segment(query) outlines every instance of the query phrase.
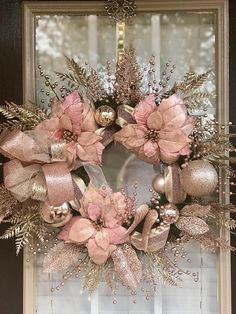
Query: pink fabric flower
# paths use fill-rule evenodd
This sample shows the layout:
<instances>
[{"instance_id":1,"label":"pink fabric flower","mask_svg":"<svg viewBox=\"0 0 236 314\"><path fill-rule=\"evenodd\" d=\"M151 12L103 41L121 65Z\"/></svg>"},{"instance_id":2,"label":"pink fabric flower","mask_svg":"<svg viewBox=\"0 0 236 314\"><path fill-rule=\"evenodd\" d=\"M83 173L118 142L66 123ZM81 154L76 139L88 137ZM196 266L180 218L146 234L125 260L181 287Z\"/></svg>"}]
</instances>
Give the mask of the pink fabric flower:
<instances>
[{"instance_id":1,"label":"pink fabric flower","mask_svg":"<svg viewBox=\"0 0 236 314\"><path fill-rule=\"evenodd\" d=\"M57 139L60 140L63 136L65 130L71 132L77 136L76 141L72 141L67 144L65 150L69 163L73 163L77 157L81 160L90 162L101 163L101 158L104 147L100 142L102 138L95 133L97 127L94 118L94 112L91 105L87 99L83 102L77 92L78 91L74 91L68 95L63 102L55 101L52 106L52 110L50 118L45 120L37 126L37 129L43 129L49 131L53 139Z\"/></svg>"},{"instance_id":2,"label":"pink fabric flower","mask_svg":"<svg viewBox=\"0 0 236 314\"><path fill-rule=\"evenodd\" d=\"M104 187L98 190L90 183L80 201L81 208L79 209L81 216L73 217L60 233L58 238L65 241L75 243L82 245L86 244L88 249L88 253L93 262L99 265L105 263L111 254L116 249L116 245L124 243L128 241L126 230L122 225L126 221L132 210L131 202L124 197L120 192L114 193L108 188Z\"/></svg>"},{"instance_id":3,"label":"pink fabric flower","mask_svg":"<svg viewBox=\"0 0 236 314\"><path fill-rule=\"evenodd\" d=\"M175 94L166 99L163 99L158 107L155 105L155 95L153 94L148 96L137 105L134 110L134 117L137 123L135 124L129 124L114 135L114 139L136 154L140 158L150 163L157 164L161 160L169 164L174 163L180 155L190 154L189 144L191 141L188 136L191 132L194 126L194 120L192 117L188 116L186 108L181 99Z\"/></svg>"}]
</instances>

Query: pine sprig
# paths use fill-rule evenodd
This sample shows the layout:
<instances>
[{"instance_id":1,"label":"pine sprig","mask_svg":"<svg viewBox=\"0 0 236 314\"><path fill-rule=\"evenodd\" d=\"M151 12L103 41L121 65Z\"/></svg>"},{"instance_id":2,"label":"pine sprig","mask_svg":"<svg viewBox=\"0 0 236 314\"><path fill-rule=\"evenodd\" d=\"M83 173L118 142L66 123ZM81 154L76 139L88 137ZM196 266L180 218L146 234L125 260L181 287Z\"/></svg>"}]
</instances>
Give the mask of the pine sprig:
<instances>
[{"instance_id":1,"label":"pine sprig","mask_svg":"<svg viewBox=\"0 0 236 314\"><path fill-rule=\"evenodd\" d=\"M101 278L102 270L102 266L97 264L93 263L91 259L90 258L86 265L85 279L83 284L83 288L85 291L86 289L90 296L91 295L94 293L98 286Z\"/></svg>"},{"instance_id":2,"label":"pine sprig","mask_svg":"<svg viewBox=\"0 0 236 314\"><path fill-rule=\"evenodd\" d=\"M58 77L59 77L61 81L67 81L67 84L70 89L77 88L78 88L78 84L77 80L71 73L67 73L55 72Z\"/></svg>"},{"instance_id":3,"label":"pine sprig","mask_svg":"<svg viewBox=\"0 0 236 314\"><path fill-rule=\"evenodd\" d=\"M100 98L105 94L105 91L102 85L101 79L98 73L95 69L91 68L84 67L80 65L72 59L66 57L66 62L69 72L70 70L73 74L74 75L66 74L61 74L62 79L70 79L75 83L77 84L77 88L81 90L82 94L84 93L87 97L94 101L96 101Z\"/></svg>"},{"instance_id":4,"label":"pine sprig","mask_svg":"<svg viewBox=\"0 0 236 314\"><path fill-rule=\"evenodd\" d=\"M175 86L175 90L179 90L185 94L186 94L201 87L208 78L211 71L208 71L204 73L200 74L198 74L193 71L190 71L185 74L184 80L179 83L176 83Z\"/></svg>"},{"instance_id":5,"label":"pine sprig","mask_svg":"<svg viewBox=\"0 0 236 314\"><path fill-rule=\"evenodd\" d=\"M114 267L114 265L111 259L109 259L105 264L103 268L103 276L102 276L108 286L112 291L116 290L117 277L116 274Z\"/></svg>"},{"instance_id":6,"label":"pine sprig","mask_svg":"<svg viewBox=\"0 0 236 314\"><path fill-rule=\"evenodd\" d=\"M140 68L136 59L135 53L134 49L128 49L130 50L125 50L124 54L117 64L116 70L116 74L114 86L114 92L116 96L117 102L126 105L134 106L140 98L140 85L143 77Z\"/></svg>"},{"instance_id":7,"label":"pine sprig","mask_svg":"<svg viewBox=\"0 0 236 314\"><path fill-rule=\"evenodd\" d=\"M215 96L214 94L202 92L198 92L191 94L187 94L183 99L183 100L185 104L188 108L193 108L197 105L201 105L205 102L208 101L209 98L214 98Z\"/></svg>"},{"instance_id":8,"label":"pine sprig","mask_svg":"<svg viewBox=\"0 0 236 314\"><path fill-rule=\"evenodd\" d=\"M12 213L13 210L18 210L21 205L12 195L5 187L4 185L0 185L0 215L4 217Z\"/></svg>"},{"instance_id":9,"label":"pine sprig","mask_svg":"<svg viewBox=\"0 0 236 314\"><path fill-rule=\"evenodd\" d=\"M36 203L31 204L29 203L20 210L12 214L12 216L7 219L4 219L3 222L12 224L4 233L0 238L1 239L6 239L15 238L16 250L16 254L18 255L20 251L29 241L31 239L35 236L42 242L46 233L46 228L43 222L40 217L39 212L39 205Z\"/></svg>"},{"instance_id":10,"label":"pine sprig","mask_svg":"<svg viewBox=\"0 0 236 314\"><path fill-rule=\"evenodd\" d=\"M208 217L209 222L212 223L217 226L220 227L227 228L225 229L231 230L236 229L236 220L232 219L233 218L228 217L223 213L219 213L217 214L212 214L212 215Z\"/></svg>"},{"instance_id":11,"label":"pine sprig","mask_svg":"<svg viewBox=\"0 0 236 314\"><path fill-rule=\"evenodd\" d=\"M46 119L47 116L44 110L32 104L28 104L20 106L12 102L6 102L6 104L1 106L0 107L0 112L7 121L4 121L0 123L0 130L2 130L6 128L11 129L29 130L32 129L45 119Z\"/></svg>"}]
</instances>

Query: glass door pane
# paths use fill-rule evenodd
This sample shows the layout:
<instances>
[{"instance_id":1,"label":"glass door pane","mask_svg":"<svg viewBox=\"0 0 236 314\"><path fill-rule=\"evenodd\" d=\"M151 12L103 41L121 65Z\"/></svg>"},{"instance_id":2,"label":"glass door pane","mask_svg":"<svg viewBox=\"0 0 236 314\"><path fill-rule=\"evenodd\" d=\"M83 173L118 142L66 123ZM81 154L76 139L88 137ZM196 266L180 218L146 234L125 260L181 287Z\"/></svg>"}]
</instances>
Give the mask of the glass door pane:
<instances>
[{"instance_id":1,"label":"glass door pane","mask_svg":"<svg viewBox=\"0 0 236 314\"><path fill-rule=\"evenodd\" d=\"M217 314L217 256L202 251L197 245L192 243L187 249L189 255L182 263L183 269L192 271L198 279L196 283L193 278L186 278L180 287L174 287L158 286L156 295L147 291L147 287L142 287L135 295L129 294L125 288L120 286L116 297L118 303L113 303L113 295L107 286L101 282L98 291L89 301L87 294L81 294L81 282L76 278L71 279L57 291L51 292L52 286L56 286L63 274L55 275L50 275L42 273L42 258L37 256L37 314L60 314L116 314L120 313L151 314ZM156 79L158 80L166 69L166 63L172 62L175 66L175 70L168 83L181 79L186 72L191 68L200 73L211 70L215 73L216 64L215 45L216 28L214 12L170 12L157 14L149 13L137 15L125 29L125 47L134 47L140 64L145 67L152 55L155 56ZM115 65L116 51L116 25L112 24L107 17L91 15L86 16L66 15L37 15L36 20L36 45L35 50L37 63L62 87L61 94L64 93L62 84L53 71L65 72L65 56L88 63L100 71L105 71L106 63L109 59ZM137 181L138 204L150 201L150 190L152 179L157 170L151 165L137 159L119 145L112 144L106 149L103 159L103 170L110 186L115 190L122 187L132 187L133 183ZM43 106L50 106L50 99L54 94L47 95L43 92L44 80L36 70L37 102ZM216 89L214 75L211 80L206 86L207 91L211 92ZM211 112L214 116L217 108L215 103L211 103ZM127 189L132 193L132 188Z\"/></svg>"}]
</instances>

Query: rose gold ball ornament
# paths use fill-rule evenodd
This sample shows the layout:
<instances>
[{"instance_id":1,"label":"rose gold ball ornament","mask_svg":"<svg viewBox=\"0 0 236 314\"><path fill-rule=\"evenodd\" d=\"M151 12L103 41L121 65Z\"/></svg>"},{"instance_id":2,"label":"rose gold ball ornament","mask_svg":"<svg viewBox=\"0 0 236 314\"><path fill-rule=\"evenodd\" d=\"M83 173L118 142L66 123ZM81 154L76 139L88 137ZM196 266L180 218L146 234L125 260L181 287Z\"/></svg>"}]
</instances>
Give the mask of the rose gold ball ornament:
<instances>
[{"instance_id":1,"label":"rose gold ball ornament","mask_svg":"<svg viewBox=\"0 0 236 314\"><path fill-rule=\"evenodd\" d=\"M46 223L50 224L50 226L55 227L60 227L65 225L72 217L71 209L69 204L67 203L66 202L59 206L55 207L50 205L50 204L46 202L42 204L40 211L41 217Z\"/></svg>"},{"instance_id":2,"label":"rose gold ball ornament","mask_svg":"<svg viewBox=\"0 0 236 314\"><path fill-rule=\"evenodd\" d=\"M163 194L165 193L165 179L163 174L159 174L155 176L152 182L152 186L154 190L158 193Z\"/></svg>"},{"instance_id":3,"label":"rose gold ball ornament","mask_svg":"<svg viewBox=\"0 0 236 314\"><path fill-rule=\"evenodd\" d=\"M214 192L218 182L218 176L216 171L214 167L208 161L200 160L190 161L186 167L182 169L181 174L181 184L185 192L190 195L197 197L209 195L210 193Z\"/></svg>"},{"instance_id":4,"label":"rose gold ball ornament","mask_svg":"<svg viewBox=\"0 0 236 314\"><path fill-rule=\"evenodd\" d=\"M179 218L179 211L177 207L173 204L169 203L160 208L160 216L162 219L164 223L169 225L175 223L176 223Z\"/></svg>"},{"instance_id":5,"label":"rose gold ball ornament","mask_svg":"<svg viewBox=\"0 0 236 314\"><path fill-rule=\"evenodd\" d=\"M115 121L116 117L116 113L114 109L107 105L103 105L96 109L94 118L98 125L105 127L109 126Z\"/></svg>"}]
</instances>

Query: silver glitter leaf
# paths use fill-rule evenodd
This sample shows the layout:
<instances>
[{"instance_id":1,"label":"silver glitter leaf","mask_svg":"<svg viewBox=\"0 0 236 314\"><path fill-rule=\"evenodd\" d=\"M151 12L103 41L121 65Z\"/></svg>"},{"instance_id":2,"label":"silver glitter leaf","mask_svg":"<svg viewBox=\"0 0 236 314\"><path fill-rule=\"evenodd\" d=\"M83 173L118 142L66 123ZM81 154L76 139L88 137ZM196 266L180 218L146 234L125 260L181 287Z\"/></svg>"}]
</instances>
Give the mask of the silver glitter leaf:
<instances>
[{"instance_id":1,"label":"silver glitter leaf","mask_svg":"<svg viewBox=\"0 0 236 314\"><path fill-rule=\"evenodd\" d=\"M53 273L57 272L64 271L73 265L77 264L81 254L81 250L79 246L72 244L67 244L62 241L63 242L60 242L54 247L50 249L47 255L44 259L43 268L44 272Z\"/></svg>"},{"instance_id":2,"label":"silver glitter leaf","mask_svg":"<svg viewBox=\"0 0 236 314\"><path fill-rule=\"evenodd\" d=\"M177 222L176 224L177 228L187 233L192 236L200 235L205 233L209 231L209 227L206 222L201 219L197 217L192 216L189 217L181 216Z\"/></svg>"}]
</instances>

